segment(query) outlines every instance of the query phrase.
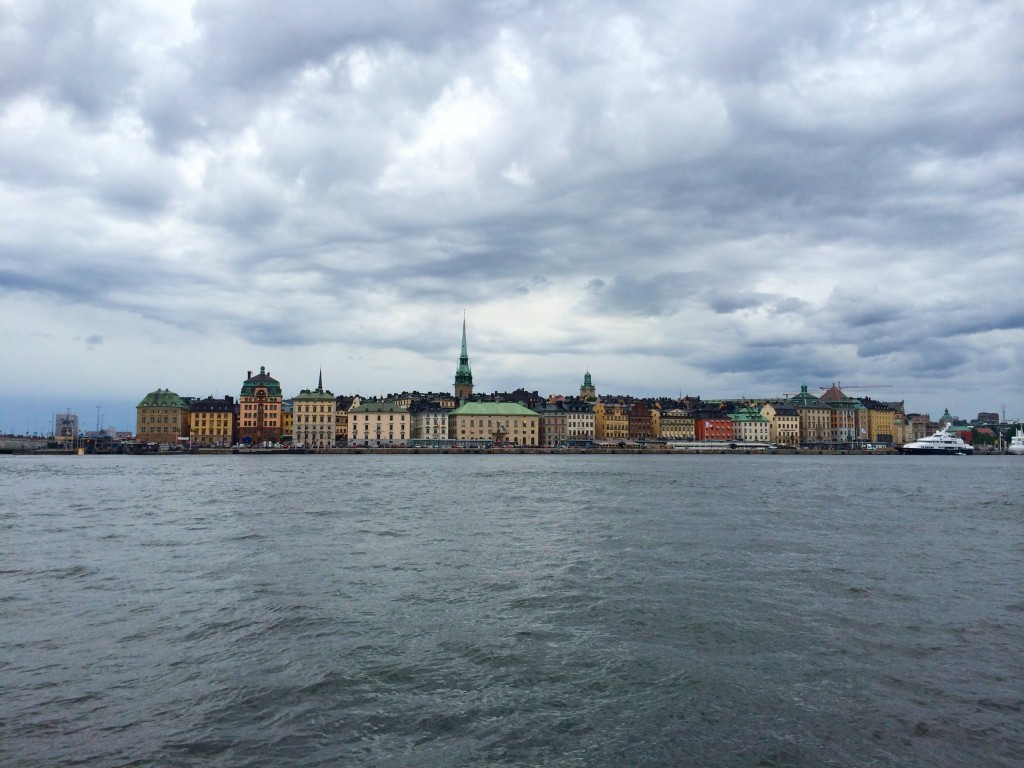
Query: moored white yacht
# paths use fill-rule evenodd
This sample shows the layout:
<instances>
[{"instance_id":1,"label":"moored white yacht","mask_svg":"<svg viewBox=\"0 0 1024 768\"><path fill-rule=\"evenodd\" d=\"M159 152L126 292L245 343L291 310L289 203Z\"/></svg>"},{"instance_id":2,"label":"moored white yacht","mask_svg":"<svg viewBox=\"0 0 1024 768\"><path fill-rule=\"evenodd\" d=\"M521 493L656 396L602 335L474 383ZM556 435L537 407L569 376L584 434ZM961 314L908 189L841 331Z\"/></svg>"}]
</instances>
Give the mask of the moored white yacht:
<instances>
[{"instance_id":1,"label":"moored white yacht","mask_svg":"<svg viewBox=\"0 0 1024 768\"><path fill-rule=\"evenodd\" d=\"M973 454L975 448L958 436L950 434L947 424L932 435L904 445L899 449L903 454L960 454L968 455Z\"/></svg>"},{"instance_id":2,"label":"moored white yacht","mask_svg":"<svg viewBox=\"0 0 1024 768\"><path fill-rule=\"evenodd\" d=\"M1006 450L1006 453L1012 455L1024 455L1024 431L1018 426L1016 433L1011 437L1011 441Z\"/></svg>"}]
</instances>

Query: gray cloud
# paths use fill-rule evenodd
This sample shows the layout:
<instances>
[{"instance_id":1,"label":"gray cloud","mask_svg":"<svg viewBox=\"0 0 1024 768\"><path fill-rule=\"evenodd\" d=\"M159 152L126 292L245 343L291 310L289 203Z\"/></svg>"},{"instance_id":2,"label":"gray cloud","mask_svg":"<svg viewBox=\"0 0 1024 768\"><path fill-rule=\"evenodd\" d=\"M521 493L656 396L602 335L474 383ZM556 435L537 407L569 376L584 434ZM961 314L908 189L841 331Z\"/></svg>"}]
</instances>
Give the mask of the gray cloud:
<instances>
[{"instance_id":1,"label":"gray cloud","mask_svg":"<svg viewBox=\"0 0 1024 768\"><path fill-rule=\"evenodd\" d=\"M1024 158L1019 127L1024 120L1021 9L1016 2L828 5L801 1L776 7L740 0L720 4L606 3L495 3L437 2L328 7L315 3L201 1L188 7L36 2L0 7L0 304L38 305L35 332L55 340L68 335L47 324L47 307L71 303L90 316L94 353L118 368L133 320L171 346L216 338L241 349L293 350L297 364L315 369L314 354L355 360L370 389L394 390L453 350L450 336L467 308L481 360L490 344L515 356L509 371L536 368L538 382L578 377L578 368L632 354L630 387L794 388L803 377L881 379L937 400L954 391L965 413L1022 394L1011 368L1024 343L1017 291ZM931 392L919 391L919 371L950 370ZM151 369L157 375L189 377L177 365ZM382 349L402 361L370 364ZM985 383L969 374L986 366Z\"/></svg>"}]
</instances>

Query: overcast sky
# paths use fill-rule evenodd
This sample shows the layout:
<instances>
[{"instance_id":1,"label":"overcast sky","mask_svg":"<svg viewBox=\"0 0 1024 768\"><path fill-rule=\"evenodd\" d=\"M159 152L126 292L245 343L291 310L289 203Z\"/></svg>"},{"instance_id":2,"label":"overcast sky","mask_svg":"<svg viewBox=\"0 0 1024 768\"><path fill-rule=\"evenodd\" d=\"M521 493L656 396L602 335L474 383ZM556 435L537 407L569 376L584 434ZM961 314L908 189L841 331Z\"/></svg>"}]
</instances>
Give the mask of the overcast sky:
<instances>
[{"instance_id":1,"label":"overcast sky","mask_svg":"<svg viewBox=\"0 0 1024 768\"><path fill-rule=\"evenodd\" d=\"M135 403L157 387L193 396L237 395L247 372L265 365L290 397L318 380L338 395L452 389L465 310L475 388L575 394L588 368L600 394L774 396L840 381L938 418L944 408L969 418L986 409L1023 417L1024 281L1024 5L1020 2L761 2L445 1L335 3L268 0L0 2L0 312L3 317L0 430L49 431L53 411L78 410L84 424L133 429Z\"/></svg>"}]
</instances>

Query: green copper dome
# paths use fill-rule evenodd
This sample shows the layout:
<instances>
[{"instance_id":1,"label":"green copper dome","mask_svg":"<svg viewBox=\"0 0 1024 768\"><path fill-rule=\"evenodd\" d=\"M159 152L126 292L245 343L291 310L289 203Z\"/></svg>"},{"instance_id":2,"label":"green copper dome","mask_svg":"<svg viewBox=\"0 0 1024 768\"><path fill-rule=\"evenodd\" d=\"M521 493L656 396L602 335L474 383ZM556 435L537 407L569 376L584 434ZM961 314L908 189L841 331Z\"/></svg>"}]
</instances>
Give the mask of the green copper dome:
<instances>
[{"instance_id":1,"label":"green copper dome","mask_svg":"<svg viewBox=\"0 0 1024 768\"><path fill-rule=\"evenodd\" d=\"M178 408L185 408L186 406L182 398L168 389L159 389L146 395L137 407L155 407Z\"/></svg>"}]
</instances>

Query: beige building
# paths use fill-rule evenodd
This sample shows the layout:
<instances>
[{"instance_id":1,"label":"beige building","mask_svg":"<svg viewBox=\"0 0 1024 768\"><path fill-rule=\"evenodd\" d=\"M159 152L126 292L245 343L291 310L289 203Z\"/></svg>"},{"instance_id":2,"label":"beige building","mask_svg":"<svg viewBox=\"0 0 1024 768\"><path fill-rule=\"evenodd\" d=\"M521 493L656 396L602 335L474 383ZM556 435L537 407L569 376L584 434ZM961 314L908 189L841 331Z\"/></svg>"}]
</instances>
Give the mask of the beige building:
<instances>
[{"instance_id":1,"label":"beige building","mask_svg":"<svg viewBox=\"0 0 1024 768\"><path fill-rule=\"evenodd\" d=\"M148 394L137 406L136 442L180 445L179 438L189 436L190 418L188 406L177 394L169 390L159 389Z\"/></svg>"},{"instance_id":2,"label":"beige building","mask_svg":"<svg viewBox=\"0 0 1024 768\"><path fill-rule=\"evenodd\" d=\"M411 436L411 419L408 410L392 402L382 401L365 401L353 407L348 412L349 446L378 447L404 447Z\"/></svg>"},{"instance_id":3,"label":"beige building","mask_svg":"<svg viewBox=\"0 0 1024 768\"><path fill-rule=\"evenodd\" d=\"M336 433L336 404L333 392L323 390L321 373L316 391L305 389L292 399L292 446L318 450L323 450L335 447Z\"/></svg>"},{"instance_id":4,"label":"beige building","mask_svg":"<svg viewBox=\"0 0 1024 768\"><path fill-rule=\"evenodd\" d=\"M798 446L800 441L800 421L798 412L794 407L783 403L766 403L760 410L762 415L769 419L769 438L772 443L778 445Z\"/></svg>"},{"instance_id":5,"label":"beige building","mask_svg":"<svg viewBox=\"0 0 1024 768\"><path fill-rule=\"evenodd\" d=\"M670 408L660 413L658 424L658 436L666 440L694 440L694 420L685 410L677 408Z\"/></svg>"},{"instance_id":6,"label":"beige building","mask_svg":"<svg viewBox=\"0 0 1024 768\"><path fill-rule=\"evenodd\" d=\"M754 406L747 406L730 415L733 426L733 439L741 442L770 443L770 420L765 416Z\"/></svg>"},{"instance_id":7,"label":"beige building","mask_svg":"<svg viewBox=\"0 0 1024 768\"><path fill-rule=\"evenodd\" d=\"M505 443L523 446L538 446L540 437L540 418L537 413L519 404L504 402L468 402L451 412L448 417L448 431L450 439L461 440L491 440L498 444Z\"/></svg>"},{"instance_id":8,"label":"beige building","mask_svg":"<svg viewBox=\"0 0 1024 768\"><path fill-rule=\"evenodd\" d=\"M419 440L448 440L448 417L453 408L444 406L438 403L425 403L417 406L411 411L412 437Z\"/></svg>"},{"instance_id":9,"label":"beige building","mask_svg":"<svg viewBox=\"0 0 1024 768\"><path fill-rule=\"evenodd\" d=\"M805 383L801 388L801 392L790 399L787 404L796 409L799 418L800 428L800 444L826 444L831 442L832 436L832 412L829 405L816 396L809 393Z\"/></svg>"}]
</instances>

